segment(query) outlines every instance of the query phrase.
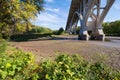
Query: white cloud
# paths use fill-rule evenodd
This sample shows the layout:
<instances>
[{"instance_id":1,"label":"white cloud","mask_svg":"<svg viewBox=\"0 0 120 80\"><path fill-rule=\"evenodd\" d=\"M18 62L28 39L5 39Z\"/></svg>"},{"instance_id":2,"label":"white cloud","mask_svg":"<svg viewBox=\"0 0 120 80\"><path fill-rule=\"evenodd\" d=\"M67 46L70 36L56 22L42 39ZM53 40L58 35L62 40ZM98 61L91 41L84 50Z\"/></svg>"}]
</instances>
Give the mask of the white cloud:
<instances>
[{"instance_id":1,"label":"white cloud","mask_svg":"<svg viewBox=\"0 0 120 80\"><path fill-rule=\"evenodd\" d=\"M59 19L57 15L53 14L49 14L46 12L44 13L40 15L39 14L37 20L43 22L44 21L54 23L52 22L57 22Z\"/></svg>"},{"instance_id":2,"label":"white cloud","mask_svg":"<svg viewBox=\"0 0 120 80\"><path fill-rule=\"evenodd\" d=\"M32 21L32 23L36 25L50 28L56 30L60 28L61 27L65 27L66 25L67 18L68 14L68 11L66 11L66 7L69 7L65 4L67 3L64 3L65 1L70 3L71 2L68 2L72 0L64 0L66 1L62 0L64 1L62 4L57 4L57 0L56 1L54 0L45 0L47 4L45 7L46 12L42 13L41 14L37 16L36 20Z\"/></svg>"},{"instance_id":3,"label":"white cloud","mask_svg":"<svg viewBox=\"0 0 120 80\"><path fill-rule=\"evenodd\" d=\"M39 17L35 18L37 19L33 21L32 20L33 24L43 26L48 27L52 29L60 29L58 28L66 26L64 25L66 20L63 18L62 18L59 16L55 14L51 14L46 12L44 13L43 13L37 16Z\"/></svg>"},{"instance_id":4,"label":"white cloud","mask_svg":"<svg viewBox=\"0 0 120 80\"><path fill-rule=\"evenodd\" d=\"M46 8L47 11L50 11L56 13L60 11L58 8Z\"/></svg>"}]
</instances>

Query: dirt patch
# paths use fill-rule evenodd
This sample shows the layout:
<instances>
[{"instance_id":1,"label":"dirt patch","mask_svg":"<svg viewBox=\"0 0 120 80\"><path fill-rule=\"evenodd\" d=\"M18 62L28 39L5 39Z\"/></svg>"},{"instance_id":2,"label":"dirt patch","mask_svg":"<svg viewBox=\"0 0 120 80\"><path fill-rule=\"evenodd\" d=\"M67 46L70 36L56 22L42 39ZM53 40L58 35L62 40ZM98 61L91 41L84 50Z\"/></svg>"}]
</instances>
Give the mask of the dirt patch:
<instances>
[{"instance_id":1,"label":"dirt patch","mask_svg":"<svg viewBox=\"0 0 120 80\"><path fill-rule=\"evenodd\" d=\"M108 62L108 64L115 68L120 69L120 50L119 48L115 48L107 46L100 45L91 43L91 41L78 41L76 38L76 36L59 36L58 38L56 37L53 39L47 40L49 39L45 40L30 41L26 42L11 42L12 45L16 47L25 50L23 51L28 51L33 53L36 57L36 61L38 62L42 60L43 59L54 58L55 55L60 52L62 53L73 54L79 54L85 58L85 59L89 61L93 56L94 58L96 54L103 54L108 55L109 59L107 62Z\"/></svg>"}]
</instances>

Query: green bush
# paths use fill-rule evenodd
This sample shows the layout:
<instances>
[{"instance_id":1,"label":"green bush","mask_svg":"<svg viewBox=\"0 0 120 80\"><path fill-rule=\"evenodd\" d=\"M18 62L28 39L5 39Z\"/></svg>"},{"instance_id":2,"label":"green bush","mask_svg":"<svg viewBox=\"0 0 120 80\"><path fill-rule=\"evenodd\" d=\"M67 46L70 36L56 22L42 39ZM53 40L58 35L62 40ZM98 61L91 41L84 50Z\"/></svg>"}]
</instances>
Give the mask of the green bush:
<instances>
[{"instance_id":1,"label":"green bush","mask_svg":"<svg viewBox=\"0 0 120 80\"><path fill-rule=\"evenodd\" d=\"M28 52L24 52L20 50L7 46L7 43L4 42L0 44L0 80L36 80L120 80L120 71L116 70L110 68L101 61L89 62L85 61L81 56L77 55L68 55L62 54L64 55L60 55L54 60L47 60L43 62L42 61L39 65L35 63L34 58L32 54ZM100 59L102 59L102 56L100 56Z\"/></svg>"},{"instance_id":2,"label":"green bush","mask_svg":"<svg viewBox=\"0 0 120 80\"><path fill-rule=\"evenodd\" d=\"M51 33L46 33L44 34L24 34L12 35L10 38L11 41L19 41L17 42L22 41L27 41L31 39L35 39L43 37L51 36L53 34Z\"/></svg>"},{"instance_id":3,"label":"green bush","mask_svg":"<svg viewBox=\"0 0 120 80\"><path fill-rule=\"evenodd\" d=\"M6 49L4 43L1 47L0 45L0 49L4 49L3 50L1 53L0 51L0 80L16 80L20 79L19 80L36 79L38 78L37 74L35 70L37 69L35 65L33 57L30 53L21 51L22 50L17 50L13 48L9 47L8 46L7 50L4 51L6 52L3 52L4 50L5 49Z\"/></svg>"},{"instance_id":4,"label":"green bush","mask_svg":"<svg viewBox=\"0 0 120 80\"><path fill-rule=\"evenodd\" d=\"M43 80L73 80L77 79L76 80L81 78L82 80L85 70L86 72L85 68L82 69L83 66L79 67L79 65L84 65L84 67L87 67L86 62L85 64L83 60L79 61L78 59L72 57L72 56L65 55L61 55L59 56L54 60L56 61L51 62L53 61L47 61L43 62L40 66L42 67L42 70L40 74L40 79ZM83 71L83 75L79 74L81 70L82 73ZM79 62L81 63L78 63Z\"/></svg>"},{"instance_id":5,"label":"green bush","mask_svg":"<svg viewBox=\"0 0 120 80\"><path fill-rule=\"evenodd\" d=\"M1 54L5 53L5 52L7 48L7 42L2 39L0 41L0 52Z\"/></svg>"},{"instance_id":6,"label":"green bush","mask_svg":"<svg viewBox=\"0 0 120 80\"><path fill-rule=\"evenodd\" d=\"M26 33L33 34L41 34L52 33L52 30L48 28L38 26L34 26L32 29L32 30L26 32Z\"/></svg>"},{"instance_id":7,"label":"green bush","mask_svg":"<svg viewBox=\"0 0 120 80\"><path fill-rule=\"evenodd\" d=\"M53 30L53 34L55 35L59 35L57 34L58 32L58 30Z\"/></svg>"},{"instance_id":8,"label":"green bush","mask_svg":"<svg viewBox=\"0 0 120 80\"><path fill-rule=\"evenodd\" d=\"M9 39L10 35L6 33L7 34L1 34L0 32L0 39L10 40Z\"/></svg>"},{"instance_id":9,"label":"green bush","mask_svg":"<svg viewBox=\"0 0 120 80\"><path fill-rule=\"evenodd\" d=\"M61 55L59 56L54 60L56 61L49 61L49 60L42 63L41 63L40 67L41 65L41 72L39 73L40 79L41 80L119 80L120 78L120 72L115 71L109 68L101 63L97 62L99 63L93 63L91 64L87 62L79 56L74 56L76 55L71 56L65 55Z\"/></svg>"},{"instance_id":10,"label":"green bush","mask_svg":"<svg viewBox=\"0 0 120 80\"><path fill-rule=\"evenodd\" d=\"M53 34L56 35L61 35L65 33L63 32L65 32L63 28L62 27L58 30L53 31Z\"/></svg>"}]
</instances>

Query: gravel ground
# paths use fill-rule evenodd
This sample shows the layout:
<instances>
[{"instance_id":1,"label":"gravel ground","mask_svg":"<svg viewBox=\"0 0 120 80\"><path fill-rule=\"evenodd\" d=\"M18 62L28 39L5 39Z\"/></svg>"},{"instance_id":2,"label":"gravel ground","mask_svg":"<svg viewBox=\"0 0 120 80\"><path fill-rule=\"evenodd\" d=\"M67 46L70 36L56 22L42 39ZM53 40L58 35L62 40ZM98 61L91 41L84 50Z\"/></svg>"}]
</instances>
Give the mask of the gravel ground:
<instances>
[{"instance_id":1,"label":"gravel ground","mask_svg":"<svg viewBox=\"0 0 120 80\"><path fill-rule=\"evenodd\" d=\"M17 48L19 48L25 51L28 51L33 53L36 57L36 61L38 62L44 59L53 59L57 53L75 54L79 54L85 58L85 59L89 61L90 60L94 59L96 60L95 58L99 58L97 56L97 54L102 54L105 58L105 62L114 68L119 69L120 69L120 47L115 47L111 45L107 46L105 46L107 45L106 43L107 42L93 41L78 41L76 37L77 36L59 36L52 38L48 38L40 39L24 42L11 42L11 45ZM100 45L105 43L106 45L104 45ZM99 60L101 59L102 62L102 58L101 58L97 60Z\"/></svg>"}]
</instances>

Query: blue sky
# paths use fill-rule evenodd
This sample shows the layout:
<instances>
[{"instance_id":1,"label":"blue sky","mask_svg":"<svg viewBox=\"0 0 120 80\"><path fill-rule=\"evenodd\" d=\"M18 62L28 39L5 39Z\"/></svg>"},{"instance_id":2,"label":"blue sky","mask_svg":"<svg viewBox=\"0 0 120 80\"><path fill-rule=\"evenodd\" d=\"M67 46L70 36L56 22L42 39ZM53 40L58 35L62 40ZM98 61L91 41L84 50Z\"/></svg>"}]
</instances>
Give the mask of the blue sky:
<instances>
[{"instance_id":1,"label":"blue sky","mask_svg":"<svg viewBox=\"0 0 120 80\"><path fill-rule=\"evenodd\" d=\"M33 24L49 28L55 30L59 29L61 27L65 28L69 12L70 4L71 4L71 0L45 0L46 3L44 5L45 11L40 14L38 14L38 16L36 18L33 22ZM120 0L116 0L114 4L107 15L104 21L105 22L109 22L117 20L120 20ZM101 0L103 1L105 0Z\"/></svg>"}]
</instances>

